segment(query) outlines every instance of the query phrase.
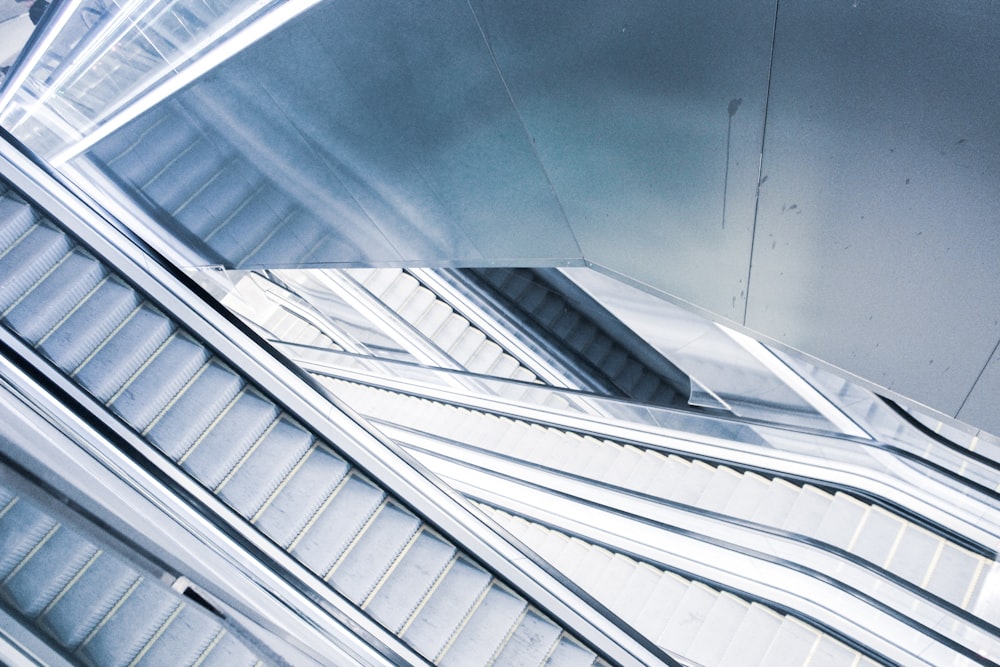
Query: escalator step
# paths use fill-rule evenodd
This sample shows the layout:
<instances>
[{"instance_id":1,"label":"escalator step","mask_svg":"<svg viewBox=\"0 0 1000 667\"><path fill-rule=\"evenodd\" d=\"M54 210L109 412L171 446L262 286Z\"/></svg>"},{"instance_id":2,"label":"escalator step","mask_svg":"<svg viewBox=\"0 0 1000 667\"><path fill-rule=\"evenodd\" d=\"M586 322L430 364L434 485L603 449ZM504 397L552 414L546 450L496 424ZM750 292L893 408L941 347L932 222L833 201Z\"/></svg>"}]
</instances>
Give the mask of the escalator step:
<instances>
[{"instance_id":1,"label":"escalator step","mask_svg":"<svg viewBox=\"0 0 1000 667\"><path fill-rule=\"evenodd\" d=\"M134 428L144 430L209 359L208 352L199 344L182 333L171 337L156 353L149 363L110 399L110 407Z\"/></svg>"},{"instance_id":2,"label":"escalator step","mask_svg":"<svg viewBox=\"0 0 1000 667\"><path fill-rule=\"evenodd\" d=\"M97 261L75 249L62 259L57 267L11 308L5 319L11 327L27 340L34 344L49 331L104 278L105 272Z\"/></svg>"},{"instance_id":3,"label":"escalator step","mask_svg":"<svg viewBox=\"0 0 1000 667\"><path fill-rule=\"evenodd\" d=\"M61 529L56 531L35 556L3 584L4 592L17 608L24 614L30 617L38 615L66 585L79 570L93 557L97 550L94 545L82 539L69 530Z\"/></svg>"},{"instance_id":4,"label":"escalator step","mask_svg":"<svg viewBox=\"0 0 1000 667\"><path fill-rule=\"evenodd\" d=\"M140 577L138 573L110 554L103 552L43 615L40 619L60 644L74 650L94 629L131 588L139 583Z\"/></svg>"},{"instance_id":5,"label":"escalator step","mask_svg":"<svg viewBox=\"0 0 1000 667\"><path fill-rule=\"evenodd\" d=\"M422 530L394 565L366 605L368 611L394 633L399 631L453 558L456 552L455 548L431 532Z\"/></svg>"},{"instance_id":6,"label":"escalator step","mask_svg":"<svg viewBox=\"0 0 1000 667\"><path fill-rule=\"evenodd\" d=\"M516 628L502 648L496 658L495 665L541 665L553 651L561 635L559 628L533 611L528 611L521 619Z\"/></svg>"},{"instance_id":7,"label":"escalator step","mask_svg":"<svg viewBox=\"0 0 1000 667\"><path fill-rule=\"evenodd\" d=\"M349 471L349 465L324 447L320 446L313 449L297 470L293 472L287 483L260 514L256 522L260 529L282 546L287 547L330 496Z\"/></svg>"},{"instance_id":8,"label":"escalator step","mask_svg":"<svg viewBox=\"0 0 1000 667\"><path fill-rule=\"evenodd\" d=\"M594 653L566 637L562 637L548 658L546 663L546 667L586 667L594 664L596 657Z\"/></svg>"},{"instance_id":9,"label":"escalator step","mask_svg":"<svg viewBox=\"0 0 1000 667\"><path fill-rule=\"evenodd\" d=\"M339 591L355 602L362 603L409 542L419 527L420 521L408 511L392 503L386 503L370 522L333 571L330 580Z\"/></svg>"},{"instance_id":10,"label":"escalator step","mask_svg":"<svg viewBox=\"0 0 1000 667\"><path fill-rule=\"evenodd\" d=\"M237 395L243 387L243 379L214 360L205 365L200 372L179 396L174 397L169 407L148 430L147 437L165 452L186 451L207 429Z\"/></svg>"},{"instance_id":11,"label":"escalator step","mask_svg":"<svg viewBox=\"0 0 1000 667\"><path fill-rule=\"evenodd\" d=\"M381 503L385 496L384 492L353 473L339 489L291 551L296 557L321 577L326 575Z\"/></svg>"},{"instance_id":12,"label":"escalator step","mask_svg":"<svg viewBox=\"0 0 1000 667\"><path fill-rule=\"evenodd\" d=\"M139 305L139 297L133 290L112 278L103 282L39 343L39 348L57 365L68 373L76 370L87 358Z\"/></svg>"},{"instance_id":13,"label":"escalator step","mask_svg":"<svg viewBox=\"0 0 1000 667\"><path fill-rule=\"evenodd\" d=\"M160 348L175 330L171 321L144 303L117 332L106 340L99 351L83 364L76 374L77 380L103 402L109 400L155 351Z\"/></svg>"},{"instance_id":14,"label":"escalator step","mask_svg":"<svg viewBox=\"0 0 1000 667\"><path fill-rule=\"evenodd\" d=\"M497 651L525 610L526 604L522 599L511 594L495 583L490 588L466 623L462 631L444 654L439 664L447 666L463 667L469 665L486 665Z\"/></svg>"},{"instance_id":15,"label":"escalator step","mask_svg":"<svg viewBox=\"0 0 1000 667\"><path fill-rule=\"evenodd\" d=\"M491 580L490 575L464 557L458 557L445 573L403 633L403 637L419 652L435 661L450 639L459 629L467 615L485 591Z\"/></svg>"},{"instance_id":16,"label":"escalator step","mask_svg":"<svg viewBox=\"0 0 1000 667\"><path fill-rule=\"evenodd\" d=\"M16 239L15 245L0 249L4 253L0 258L0 275L6 277L0 285L0 312L5 311L34 284L70 250L70 244L64 235L44 224L38 224Z\"/></svg>"},{"instance_id":17,"label":"escalator step","mask_svg":"<svg viewBox=\"0 0 1000 667\"><path fill-rule=\"evenodd\" d=\"M128 665L161 626L166 622L182 603L170 596L165 596L159 587L144 580L114 607L77 650L78 654L91 664Z\"/></svg>"},{"instance_id":18,"label":"escalator step","mask_svg":"<svg viewBox=\"0 0 1000 667\"><path fill-rule=\"evenodd\" d=\"M209 488L215 489L235 467L270 425L274 424L279 412L268 400L253 391L244 391L231 403L204 435L187 450L166 448L168 443L157 443L165 453L174 458L179 458L184 468Z\"/></svg>"},{"instance_id":19,"label":"escalator step","mask_svg":"<svg viewBox=\"0 0 1000 667\"><path fill-rule=\"evenodd\" d=\"M308 452L314 439L312 435L286 417L281 417L276 424L257 444L220 485L218 493L227 503L247 518L252 518L293 468Z\"/></svg>"}]
</instances>

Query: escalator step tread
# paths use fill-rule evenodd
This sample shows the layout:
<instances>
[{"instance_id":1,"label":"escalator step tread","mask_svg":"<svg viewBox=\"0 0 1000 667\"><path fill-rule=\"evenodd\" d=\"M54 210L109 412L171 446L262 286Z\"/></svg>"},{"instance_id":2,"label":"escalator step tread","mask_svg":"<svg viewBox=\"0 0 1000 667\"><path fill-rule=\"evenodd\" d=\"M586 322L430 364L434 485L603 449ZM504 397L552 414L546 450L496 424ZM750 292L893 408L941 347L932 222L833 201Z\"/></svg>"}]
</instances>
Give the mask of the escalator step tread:
<instances>
[{"instance_id":1,"label":"escalator step tread","mask_svg":"<svg viewBox=\"0 0 1000 667\"><path fill-rule=\"evenodd\" d=\"M594 664L597 657L593 652L567 637L563 636L559 641L545 663L546 667L586 667Z\"/></svg>"},{"instance_id":2,"label":"escalator step tread","mask_svg":"<svg viewBox=\"0 0 1000 667\"><path fill-rule=\"evenodd\" d=\"M350 470L349 465L325 447L320 446L314 449L298 470L294 472L287 484L270 503L256 522L259 528L283 547L287 547L303 528Z\"/></svg>"},{"instance_id":3,"label":"escalator step tread","mask_svg":"<svg viewBox=\"0 0 1000 667\"><path fill-rule=\"evenodd\" d=\"M17 195L4 186L0 185L0 224L0 253L4 252L16 240L35 224L37 217L34 209Z\"/></svg>"},{"instance_id":4,"label":"escalator step tread","mask_svg":"<svg viewBox=\"0 0 1000 667\"><path fill-rule=\"evenodd\" d=\"M172 596L163 595L162 588L144 579L102 623L97 630L78 650L79 654L91 664L128 664L177 608L181 603Z\"/></svg>"},{"instance_id":5,"label":"escalator step tread","mask_svg":"<svg viewBox=\"0 0 1000 667\"><path fill-rule=\"evenodd\" d=\"M516 628L497 655L494 665L542 665L548 656L553 650L562 633L558 627L534 611L530 610L524 614Z\"/></svg>"},{"instance_id":6,"label":"escalator step tread","mask_svg":"<svg viewBox=\"0 0 1000 667\"><path fill-rule=\"evenodd\" d=\"M99 283L106 273L97 261L75 249L61 261L59 265L16 304L10 310L5 319L10 326L29 342L36 343Z\"/></svg>"},{"instance_id":7,"label":"escalator step tread","mask_svg":"<svg viewBox=\"0 0 1000 667\"><path fill-rule=\"evenodd\" d=\"M698 508L721 512L743 480L742 475L725 466L717 467L695 503Z\"/></svg>"},{"instance_id":8,"label":"escalator step tread","mask_svg":"<svg viewBox=\"0 0 1000 667\"><path fill-rule=\"evenodd\" d=\"M292 264L297 264L302 255L303 249L312 248L319 244L324 237L325 229L321 222L312 218L302 210L296 210L279 230L254 249L240 261L240 266L246 267L257 266L278 266Z\"/></svg>"},{"instance_id":9,"label":"escalator step tread","mask_svg":"<svg viewBox=\"0 0 1000 667\"><path fill-rule=\"evenodd\" d=\"M819 635L812 629L790 618L786 617L774 638L769 649L762 659L762 664L773 665L777 667L800 667L804 665L814 645L819 640Z\"/></svg>"},{"instance_id":10,"label":"escalator step tread","mask_svg":"<svg viewBox=\"0 0 1000 667\"><path fill-rule=\"evenodd\" d=\"M5 276L0 286L0 312L5 311L33 285L71 249L71 243L63 234L45 224L37 224L19 238L13 246L8 246L0 259L0 275Z\"/></svg>"},{"instance_id":11,"label":"escalator step tread","mask_svg":"<svg viewBox=\"0 0 1000 667\"><path fill-rule=\"evenodd\" d=\"M139 296L129 287L113 279L103 282L39 343L39 348L57 365L65 371L71 372L77 369L140 304Z\"/></svg>"},{"instance_id":12,"label":"escalator step tread","mask_svg":"<svg viewBox=\"0 0 1000 667\"><path fill-rule=\"evenodd\" d=\"M843 665L855 665L859 656L858 652L833 639L827 635L823 635L813 650L811 657L808 663L808 667L839 667Z\"/></svg>"},{"instance_id":13,"label":"escalator step tread","mask_svg":"<svg viewBox=\"0 0 1000 667\"><path fill-rule=\"evenodd\" d=\"M748 516L753 513L765 497L770 485L769 480L754 472L746 472L741 475L741 479L721 512L733 516Z\"/></svg>"},{"instance_id":14,"label":"escalator step tread","mask_svg":"<svg viewBox=\"0 0 1000 667\"><path fill-rule=\"evenodd\" d=\"M228 406L226 410L192 448L185 452L169 449L163 451L173 458L184 456L182 466L209 488L216 488L275 420L279 414L277 408L267 399L253 391L244 391Z\"/></svg>"},{"instance_id":15,"label":"escalator step tread","mask_svg":"<svg viewBox=\"0 0 1000 667\"><path fill-rule=\"evenodd\" d=\"M168 212L174 212L201 187L210 180L219 169L224 166L224 158L205 136L197 136L178 158L154 177L153 181L143 188L145 194Z\"/></svg>"},{"instance_id":16,"label":"escalator step tread","mask_svg":"<svg viewBox=\"0 0 1000 667\"><path fill-rule=\"evenodd\" d=\"M389 286L379 297L386 306L395 311L401 306L420 288L420 284L414 277L409 274L401 271Z\"/></svg>"},{"instance_id":17,"label":"escalator step tread","mask_svg":"<svg viewBox=\"0 0 1000 667\"><path fill-rule=\"evenodd\" d=\"M214 639L223 631L220 625L192 604L185 603L176 616L162 634L146 649L139 664L146 665L194 665L198 659L209 647Z\"/></svg>"},{"instance_id":18,"label":"escalator step tread","mask_svg":"<svg viewBox=\"0 0 1000 667\"><path fill-rule=\"evenodd\" d=\"M368 612L394 632L398 632L453 558L456 551L454 547L432 533L423 530L389 572L367 606Z\"/></svg>"},{"instance_id":19,"label":"escalator step tread","mask_svg":"<svg viewBox=\"0 0 1000 667\"><path fill-rule=\"evenodd\" d=\"M384 492L356 475L352 474L340 488L299 542L293 549L292 553L321 577L327 573L381 503L385 496Z\"/></svg>"},{"instance_id":20,"label":"escalator step tread","mask_svg":"<svg viewBox=\"0 0 1000 667\"><path fill-rule=\"evenodd\" d=\"M702 621L700 631L681 649L681 653L697 664L716 664L721 658L729 642L745 620L750 608L750 604L728 593L721 593Z\"/></svg>"},{"instance_id":21,"label":"escalator step tread","mask_svg":"<svg viewBox=\"0 0 1000 667\"><path fill-rule=\"evenodd\" d=\"M621 587L616 596L608 598L608 606L622 617L622 619L631 624L635 624L641 612L652 596L663 573L647 564L635 562L632 571L629 577Z\"/></svg>"},{"instance_id":22,"label":"escalator step tread","mask_svg":"<svg viewBox=\"0 0 1000 667\"><path fill-rule=\"evenodd\" d=\"M107 401L173 333L174 325L170 320L147 304L143 304L133 316L102 345L101 349L88 360L76 374L79 382L100 400Z\"/></svg>"},{"instance_id":23,"label":"escalator step tread","mask_svg":"<svg viewBox=\"0 0 1000 667\"><path fill-rule=\"evenodd\" d=\"M783 618L769 609L758 604L752 604L740 626L725 643L724 651L717 664L721 667L741 667L745 665L765 664L762 660L770 645L773 638L777 633L783 622Z\"/></svg>"},{"instance_id":24,"label":"escalator step tread","mask_svg":"<svg viewBox=\"0 0 1000 667\"><path fill-rule=\"evenodd\" d=\"M29 617L33 617L40 613L96 552L97 547L68 530L61 527L45 544L28 563L23 566L17 573L3 584L4 591L9 599L20 612Z\"/></svg>"},{"instance_id":25,"label":"escalator step tread","mask_svg":"<svg viewBox=\"0 0 1000 667\"><path fill-rule=\"evenodd\" d=\"M364 278L364 287L375 296L381 298L384 293L392 286L403 273L401 269L389 268L371 270Z\"/></svg>"},{"instance_id":26,"label":"escalator step tread","mask_svg":"<svg viewBox=\"0 0 1000 667\"><path fill-rule=\"evenodd\" d=\"M804 485L799 497L781 527L786 530L797 533L806 534L817 526L828 510L834 499L831 495L811 485Z\"/></svg>"},{"instance_id":27,"label":"escalator step tread","mask_svg":"<svg viewBox=\"0 0 1000 667\"><path fill-rule=\"evenodd\" d=\"M420 287L414 291L410 298L405 301L397 311L401 318L411 323L414 323L420 320L437 299L433 292L423 287Z\"/></svg>"},{"instance_id":28,"label":"escalator step tread","mask_svg":"<svg viewBox=\"0 0 1000 667\"><path fill-rule=\"evenodd\" d=\"M980 558L952 544L945 544L933 570L927 580L926 589L931 592L966 609L969 603L967 592L972 589L976 581L976 576L979 570Z\"/></svg>"},{"instance_id":29,"label":"escalator step tread","mask_svg":"<svg viewBox=\"0 0 1000 667\"><path fill-rule=\"evenodd\" d=\"M330 580L338 591L357 603L362 603L409 542L418 529L420 522L413 514L393 503L387 503L365 529L335 569Z\"/></svg>"},{"instance_id":30,"label":"escalator step tread","mask_svg":"<svg viewBox=\"0 0 1000 667\"><path fill-rule=\"evenodd\" d=\"M32 505L20 499L9 508L0 521L0 580L9 577L25 558L45 537L56 525L55 521Z\"/></svg>"},{"instance_id":31,"label":"escalator step tread","mask_svg":"<svg viewBox=\"0 0 1000 667\"><path fill-rule=\"evenodd\" d=\"M877 506L873 506L866 515L866 519L854 539L854 544L849 548L853 553L879 566L884 566L889 556L892 548L897 538L905 527L905 522L900 518L885 511Z\"/></svg>"},{"instance_id":32,"label":"escalator step tread","mask_svg":"<svg viewBox=\"0 0 1000 667\"><path fill-rule=\"evenodd\" d=\"M411 620L403 635L410 644L422 654L435 659L455 632L491 581L490 575L465 557L458 557L438 583L426 601Z\"/></svg>"},{"instance_id":33,"label":"escalator step tread","mask_svg":"<svg viewBox=\"0 0 1000 667\"><path fill-rule=\"evenodd\" d=\"M225 221L256 189L260 182L260 175L252 172L245 172L231 167L227 161L216 174L172 212L176 219L199 238L203 238Z\"/></svg>"},{"instance_id":34,"label":"escalator step tread","mask_svg":"<svg viewBox=\"0 0 1000 667\"><path fill-rule=\"evenodd\" d=\"M102 553L42 617L42 622L63 646L73 649L88 636L100 621L138 580L140 574L110 553Z\"/></svg>"},{"instance_id":35,"label":"escalator step tread","mask_svg":"<svg viewBox=\"0 0 1000 667\"><path fill-rule=\"evenodd\" d=\"M525 610L527 603L494 583L489 589L458 636L445 653L439 664L460 667L468 665L485 665L497 651Z\"/></svg>"},{"instance_id":36,"label":"escalator step tread","mask_svg":"<svg viewBox=\"0 0 1000 667\"><path fill-rule=\"evenodd\" d=\"M289 217L291 211L274 188L266 187L260 189L248 200L244 202L225 220L204 238L213 250L235 265L252 251Z\"/></svg>"},{"instance_id":37,"label":"escalator step tread","mask_svg":"<svg viewBox=\"0 0 1000 667\"><path fill-rule=\"evenodd\" d=\"M621 554L615 553L611 559L605 564L603 570L596 580L586 586L587 590L600 602L616 613L620 612L614 605L620 592L630 583L639 564L635 561Z\"/></svg>"},{"instance_id":38,"label":"escalator step tread","mask_svg":"<svg viewBox=\"0 0 1000 667\"><path fill-rule=\"evenodd\" d=\"M707 616L719 597L719 592L693 581L678 601L670 616L666 618L662 632L655 640L658 645L675 652L683 655L687 649L690 643L702 628Z\"/></svg>"},{"instance_id":39,"label":"escalator step tread","mask_svg":"<svg viewBox=\"0 0 1000 667\"><path fill-rule=\"evenodd\" d=\"M768 526L780 526L791 511L801 494L801 488L792 484L781 478L773 478L763 500L749 518L755 522Z\"/></svg>"},{"instance_id":40,"label":"escalator step tread","mask_svg":"<svg viewBox=\"0 0 1000 667\"><path fill-rule=\"evenodd\" d=\"M147 437L163 451L169 455L179 451L185 451L203 434L213 421L238 394L243 385L242 378L215 360L205 365L199 374L183 391L179 396L175 396L169 408L156 422L148 432Z\"/></svg>"},{"instance_id":41,"label":"escalator step tread","mask_svg":"<svg viewBox=\"0 0 1000 667\"><path fill-rule=\"evenodd\" d=\"M260 659L242 642L233 635L227 631L216 644L210 645L210 649L203 661L199 663L199 667L254 667L261 664Z\"/></svg>"},{"instance_id":42,"label":"escalator step tread","mask_svg":"<svg viewBox=\"0 0 1000 667\"><path fill-rule=\"evenodd\" d=\"M247 457L242 460L228 478L223 481L218 493L230 506L248 518L253 517L272 493L310 449L314 440L313 436L283 415L271 430L260 440Z\"/></svg>"},{"instance_id":43,"label":"escalator step tread","mask_svg":"<svg viewBox=\"0 0 1000 667\"><path fill-rule=\"evenodd\" d=\"M169 402L208 360L209 354L200 344L182 333L170 338L157 352L150 362L112 397L110 407L135 429L140 431L144 430Z\"/></svg>"},{"instance_id":44,"label":"escalator step tread","mask_svg":"<svg viewBox=\"0 0 1000 667\"><path fill-rule=\"evenodd\" d=\"M665 622L672 614L692 583L669 572L663 572L659 578L648 599L642 609L636 616L634 623L637 630L650 637L658 637L663 631Z\"/></svg>"}]
</instances>

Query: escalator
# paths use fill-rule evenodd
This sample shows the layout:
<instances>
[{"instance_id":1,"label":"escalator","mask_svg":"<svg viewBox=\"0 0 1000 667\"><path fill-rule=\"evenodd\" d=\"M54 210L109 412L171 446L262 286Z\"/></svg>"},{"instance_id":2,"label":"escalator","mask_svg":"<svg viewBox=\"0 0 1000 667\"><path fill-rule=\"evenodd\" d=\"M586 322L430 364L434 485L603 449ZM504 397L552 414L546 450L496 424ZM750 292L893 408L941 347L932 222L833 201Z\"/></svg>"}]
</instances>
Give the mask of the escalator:
<instances>
[{"instance_id":1,"label":"escalator","mask_svg":"<svg viewBox=\"0 0 1000 667\"><path fill-rule=\"evenodd\" d=\"M553 543L565 544L548 532L567 532L593 545L596 534L607 542L595 546L616 553L612 534L619 527L624 510L644 525L652 521L694 539L720 539L738 550L756 549L757 557L816 568L809 577L840 582L818 599L827 600L836 591L855 591L892 618L898 613L915 619L919 632L937 636L942 653L923 664L949 664L952 659L984 664L998 657L996 613L987 606L996 572L995 555L940 527L935 527L873 497L815 479L809 480L702 460L553 427L325 377L324 382L411 451L425 465L472 498L540 525L526 545L541 552ZM620 566L620 558L584 565L585 549L567 547L553 564L625 620L643 625L634 608L622 608L630 598L615 596L629 577L602 568ZM646 634L652 639L686 637L663 626ZM691 658L684 643L660 643L662 648ZM713 646L711 641L689 645L699 653ZM584 517L558 527L560 520L582 513ZM675 544L678 539L663 536L652 543ZM906 622L899 627L905 645L910 629ZM490 492L502 477L507 491ZM766 606L774 591L755 599ZM615 509L597 513L595 503ZM769 577L772 582L790 578L788 574ZM721 554L704 562L726 562ZM886 632L884 621L871 626ZM808 590L808 580L795 590ZM893 660L874 654L876 661Z\"/></svg>"},{"instance_id":2,"label":"escalator","mask_svg":"<svg viewBox=\"0 0 1000 667\"><path fill-rule=\"evenodd\" d=\"M250 160L195 118L177 102L165 102L99 144L93 153L130 196L143 203L151 217L199 254L204 263L231 266L281 266L307 264L314 253L321 253L324 244L350 245L351 241L333 233L314 212L302 206Z\"/></svg>"},{"instance_id":3,"label":"escalator","mask_svg":"<svg viewBox=\"0 0 1000 667\"><path fill-rule=\"evenodd\" d=\"M691 381L685 374L620 322L570 281L552 269L481 268L462 271L462 275L487 298L501 302L525 331L544 340L546 345L560 350L568 365L577 368L605 393L655 405L686 407L691 393Z\"/></svg>"},{"instance_id":4,"label":"escalator","mask_svg":"<svg viewBox=\"0 0 1000 667\"><path fill-rule=\"evenodd\" d=\"M236 0L168 0L153 2L138 2L127 0L71 0L53 4L13 65L0 96L0 110L5 127L38 154L51 158L82 140L86 142L108 122L121 124L114 116L129 112L128 107L145 103L141 98L173 77L263 12L273 10L279 3L249 3Z\"/></svg>"},{"instance_id":5,"label":"escalator","mask_svg":"<svg viewBox=\"0 0 1000 667\"><path fill-rule=\"evenodd\" d=\"M592 665L602 659L410 508L300 421L118 272L13 191L7 188L0 198L0 316L7 331L46 362L107 408L106 418L120 420L317 577L431 663L476 664L489 662L496 655L524 656L537 649L538 636L547 638L545 653L573 655L566 664Z\"/></svg>"},{"instance_id":6,"label":"escalator","mask_svg":"<svg viewBox=\"0 0 1000 667\"><path fill-rule=\"evenodd\" d=\"M764 470L752 470L577 433L501 415L483 412L329 378L325 380L361 412L372 418L425 433L533 467L593 481L669 504L705 510L756 529L775 531L841 551L901 578L951 605L969 611L978 597L987 594L991 573L996 567L994 554L981 548L970 549L966 541L919 523L875 499L812 481L800 481ZM983 619L998 625L1000 618Z\"/></svg>"},{"instance_id":7,"label":"escalator","mask_svg":"<svg viewBox=\"0 0 1000 667\"><path fill-rule=\"evenodd\" d=\"M273 661L260 655L251 638L241 637L238 630L191 597L163 583L167 575L77 515L62 512L51 497L5 468L0 470L0 606L39 636L48 638L67 661L96 665L158 664L218 666L242 665L258 667Z\"/></svg>"},{"instance_id":8,"label":"escalator","mask_svg":"<svg viewBox=\"0 0 1000 667\"><path fill-rule=\"evenodd\" d=\"M490 516L543 558L564 572L639 631L655 640L657 644L686 657L695 664L718 667L737 667L743 665L781 665L809 667L844 665L873 667L876 663L870 658L791 616L780 613L768 606L684 577L510 513L484 505Z\"/></svg>"}]
</instances>

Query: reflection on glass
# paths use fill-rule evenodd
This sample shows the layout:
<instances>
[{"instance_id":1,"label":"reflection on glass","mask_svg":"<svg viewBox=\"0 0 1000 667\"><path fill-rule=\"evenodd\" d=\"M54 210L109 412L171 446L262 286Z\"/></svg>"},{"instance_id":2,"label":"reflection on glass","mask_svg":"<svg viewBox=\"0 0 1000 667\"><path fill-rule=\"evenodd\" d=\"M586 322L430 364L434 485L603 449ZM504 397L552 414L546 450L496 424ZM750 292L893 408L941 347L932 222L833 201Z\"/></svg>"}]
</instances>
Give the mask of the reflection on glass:
<instances>
[{"instance_id":1,"label":"reflection on glass","mask_svg":"<svg viewBox=\"0 0 1000 667\"><path fill-rule=\"evenodd\" d=\"M281 4L280 0L67 0L55 6L41 29L45 34L34 36L11 73L0 100L0 123L36 153L49 159L69 145L84 139L155 86L178 72L250 18Z\"/></svg>"}]
</instances>

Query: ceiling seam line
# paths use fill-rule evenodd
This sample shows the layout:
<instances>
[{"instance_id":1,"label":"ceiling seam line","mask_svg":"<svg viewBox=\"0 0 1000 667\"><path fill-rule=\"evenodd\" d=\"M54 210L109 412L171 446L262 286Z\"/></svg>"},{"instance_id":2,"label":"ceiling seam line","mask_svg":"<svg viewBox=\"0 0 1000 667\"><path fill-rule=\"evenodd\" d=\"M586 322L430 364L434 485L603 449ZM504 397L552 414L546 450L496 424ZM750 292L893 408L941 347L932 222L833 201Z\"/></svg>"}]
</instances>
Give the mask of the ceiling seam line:
<instances>
[{"instance_id":1,"label":"ceiling seam line","mask_svg":"<svg viewBox=\"0 0 1000 667\"><path fill-rule=\"evenodd\" d=\"M746 282L746 292L743 311L742 324L746 328L749 305L752 273L760 199L760 192L766 136L773 72L778 16L780 0L775 0L775 7L772 32L772 39L770 48L767 81L759 158L758 171L758 181L756 189L755 202L751 234L751 241Z\"/></svg>"},{"instance_id":2,"label":"ceiling seam line","mask_svg":"<svg viewBox=\"0 0 1000 667\"><path fill-rule=\"evenodd\" d=\"M989 366L991 361L1000 349L1000 340L998 340L988 357L984 365L977 375L966 395L953 416L957 418L971 396L975 388Z\"/></svg>"},{"instance_id":3,"label":"ceiling seam line","mask_svg":"<svg viewBox=\"0 0 1000 667\"><path fill-rule=\"evenodd\" d=\"M584 258L584 254L569 219L564 206L546 167L539 154L523 116L515 100L479 18L470 0L465 1L472 15L492 63L504 88L505 93L517 117L533 154L542 172L562 217L579 252L579 257Z\"/></svg>"}]
</instances>

